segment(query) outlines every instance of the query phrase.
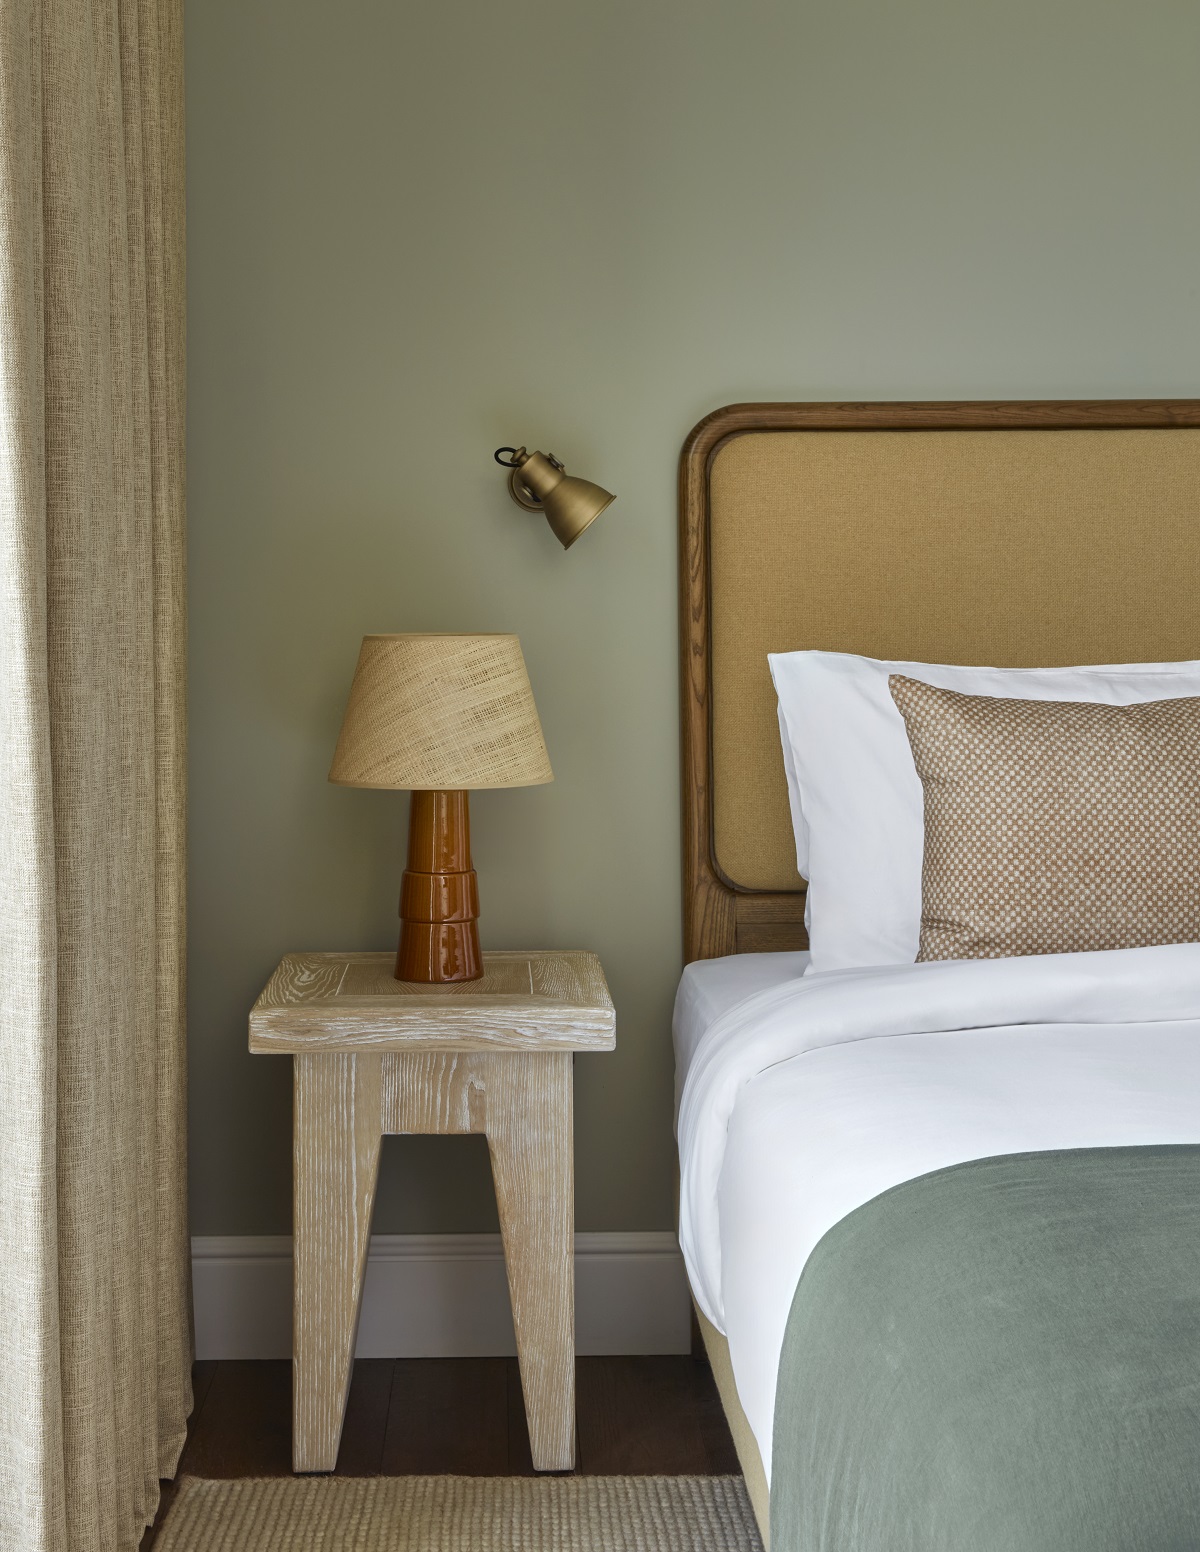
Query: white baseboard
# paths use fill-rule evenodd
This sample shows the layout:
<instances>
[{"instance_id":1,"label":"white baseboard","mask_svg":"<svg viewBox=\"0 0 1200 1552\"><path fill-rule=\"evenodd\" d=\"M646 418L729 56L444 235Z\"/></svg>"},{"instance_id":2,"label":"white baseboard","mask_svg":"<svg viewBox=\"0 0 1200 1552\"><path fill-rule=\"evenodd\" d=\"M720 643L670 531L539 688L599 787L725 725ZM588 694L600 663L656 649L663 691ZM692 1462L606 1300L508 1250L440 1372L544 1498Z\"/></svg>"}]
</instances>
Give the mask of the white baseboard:
<instances>
[{"instance_id":1,"label":"white baseboard","mask_svg":"<svg viewBox=\"0 0 1200 1552\"><path fill-rule=\"evenodd\" d=\"M500 1235L372 1236L356 1352L359 1357L455 1357L512 1355L515 1349ZM689 1301L685 1273L675 1236L669 1232L576 1234L576 1347L580 1355L686 1353L690 1345ZM201 1359L262 1359L291 1357L292 1243L290 1237L194 1237L192 1247L197 1357Z\"/></svg>"}]
</instances>

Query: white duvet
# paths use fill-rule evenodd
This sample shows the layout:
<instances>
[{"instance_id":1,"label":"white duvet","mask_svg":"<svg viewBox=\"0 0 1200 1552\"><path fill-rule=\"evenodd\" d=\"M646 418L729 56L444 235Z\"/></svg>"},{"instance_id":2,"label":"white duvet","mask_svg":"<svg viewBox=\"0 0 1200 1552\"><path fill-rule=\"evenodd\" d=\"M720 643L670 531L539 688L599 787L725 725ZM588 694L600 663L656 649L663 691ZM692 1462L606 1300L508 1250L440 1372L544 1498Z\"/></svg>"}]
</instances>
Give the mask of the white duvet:
<instances>
[{"instance_id":1,"label":"white duvet","mask_svg":"<svg viewBox=\"0 0 1200 1552\"><path fill-rule=\"evenodd\" d=\"M687 1064L678 1118L681 1177L680 1238L693 1290L707 1317L726 1334L740 1396L769 1476L776 1375L787 1316L804 1263L823 1234L849 1212L894 1185L948 1165L993 1155L1058 1148L1200 1142L1200 945L1173 945L1120 951L966 962L942 962L810 975L754 994L723 1013L707 1030Z\"/></svg>"}]
</instances>

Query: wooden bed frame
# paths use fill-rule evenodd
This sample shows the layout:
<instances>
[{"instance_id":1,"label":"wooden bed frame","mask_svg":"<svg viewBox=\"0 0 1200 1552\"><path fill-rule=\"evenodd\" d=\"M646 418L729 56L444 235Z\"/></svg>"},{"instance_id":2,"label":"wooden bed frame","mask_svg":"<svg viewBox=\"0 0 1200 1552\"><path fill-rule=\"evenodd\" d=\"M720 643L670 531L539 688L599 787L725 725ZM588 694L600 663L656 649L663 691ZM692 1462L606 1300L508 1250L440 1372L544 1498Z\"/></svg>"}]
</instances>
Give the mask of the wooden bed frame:
<instances>
[{"instance_id":1,"label":"wooden bed frame","mask_svg":"<svg viewBox=\"0 0 1200 1552\"><path fill-rule=\"evenodd\" d=\"M815 648L910 660L1023 666L1200 659L1200 400L736 405L714 411L687 436L679 468L684 960L804 947L804 885L797 873L766 652ZM726 1341L702 1316L699 1321L763 1535L768 1535L768 1490L759 1453L738 1399Z\"/></svg>"}]
</instances>

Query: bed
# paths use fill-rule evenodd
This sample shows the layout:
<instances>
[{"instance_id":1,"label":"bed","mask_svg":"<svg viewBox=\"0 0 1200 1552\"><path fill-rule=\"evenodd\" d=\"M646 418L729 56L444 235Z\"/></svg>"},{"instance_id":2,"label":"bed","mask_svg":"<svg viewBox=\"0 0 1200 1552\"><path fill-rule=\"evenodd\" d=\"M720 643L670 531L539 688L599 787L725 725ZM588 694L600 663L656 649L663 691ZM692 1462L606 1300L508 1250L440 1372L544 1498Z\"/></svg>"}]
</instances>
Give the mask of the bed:
<instances>
[{"instance_id":1,"label":"bed","mask_svg":"<svg viewBox=\"0 0 1200 1552\"><path fill-rule=\"evenodd\" d=\"M1200 401L731 406L706 418L686 441L680 471L685 973L675 1017L680 1092L681 1234L699 1322L765 1540L774 1528L776 1552L871 1546L874 1520L893 1547L954 1545L962 1520L927 1534L929 1480L952 1477L979 1506L979 1546L1041 1547L1028 1528L1047 1512L1034 1495L986 1478L960 1438L931 1465L903 1453L835 1493L820 1473L850 1471L850 1445L837 1454L795 1414L781 1434L782 1352L807 1340L797 1282L848 1279L867 1289L854 1318L887 1326L907 1297L925 1309L958 1298L969 1258L977 1306L997 1297L985 1242L956 1258L928 1239L942 1282L873 1288L871 1255L893 1237L893 1258L934 1232L905 1183L942 1180L937 1220L959 1214L959 1239L984 1228L996 1202L1026 1201L1022 1220L1064 1256L1089 1226L1079 1204L1094 1193L1100 1225L1113 1223L1114 1184L1095 1185L1095 1171L1121 1170L1126 1200L1178 1203L1175 1237L1187 1241L1190 1205L1200 1194L1200 952L1187 943L1082 957L1084 968L1064 982L1065 961L895 967L876 974L805 978L805 886L797 867L768 653L813 649L927 663L1037 667L1086 663L1171 664L1200 656ZM1153 1487L1168 1538L1200 1512L1179 1485L1172 1452L1199 1448L1200 1387L1179 1371L1181 1413L1125 1438L1088 1441L1097 1471L1154 1452L1163 1474ZM1082 1503L1097 1492L1077 1459L1053 1459L1063 1420L1048 1406L1041 1455L1074 1483L1047 1545L1098 1544ZM875 1404L865 1375L858 1408L872 1418L854 1447L886 1452L899 1425ZM1112 1545L1165 1545L1132 1486L1124 1508L1141 1527L1134 1533L1111 1513ZM814 1361L805 1383L838 1387L848 1374L824 1318L825 1371ZM945 1349L946 1385L965 1372L950 1334L950 1305L939 1306L932 1347ZM903 1427L936 1431L944 1394L932 1388ZM1180 1330L1200 1346L1200 1305L1183 1300ZM1009 1447L996 1434L979 1444L991 1460ZM1190 1287L1190 1261L1173 1272Z\"/></svg>"}]
</instances>

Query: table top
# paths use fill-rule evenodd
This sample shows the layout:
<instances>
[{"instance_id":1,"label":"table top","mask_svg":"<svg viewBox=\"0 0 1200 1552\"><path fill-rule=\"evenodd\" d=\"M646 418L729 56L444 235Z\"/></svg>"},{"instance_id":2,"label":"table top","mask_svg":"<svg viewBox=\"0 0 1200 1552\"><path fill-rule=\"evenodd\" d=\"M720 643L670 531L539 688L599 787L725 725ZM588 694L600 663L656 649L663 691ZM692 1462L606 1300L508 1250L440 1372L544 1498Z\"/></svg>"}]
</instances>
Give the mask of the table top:
<instances>
[{"instance_id":1,"label":"table top","mask_svg":"<svg viewBox=\"0 0 1200 1552\"><path fill-rule=\"evenodd\" d=\"M615 1046L615 1013L600 963L595 953L579 950L485 951L483 976L476 981L441 984L402 982L393 978L394 952L296 953L285 955L255 1003L249 1018L250 1052L293 1054L321 1051L502 1050L608 1050Z\"/></svg>"}]
</instances>

